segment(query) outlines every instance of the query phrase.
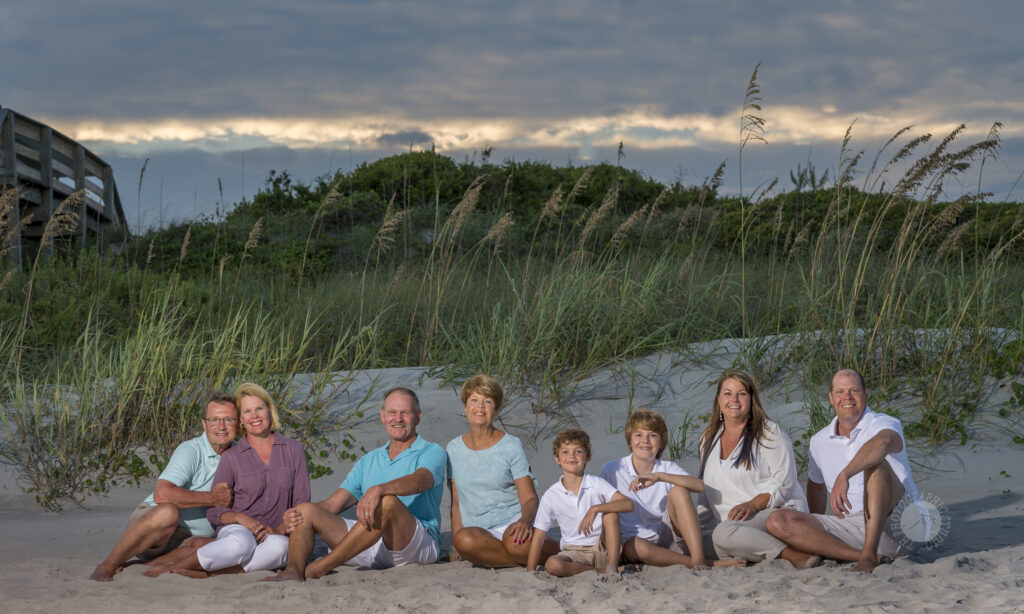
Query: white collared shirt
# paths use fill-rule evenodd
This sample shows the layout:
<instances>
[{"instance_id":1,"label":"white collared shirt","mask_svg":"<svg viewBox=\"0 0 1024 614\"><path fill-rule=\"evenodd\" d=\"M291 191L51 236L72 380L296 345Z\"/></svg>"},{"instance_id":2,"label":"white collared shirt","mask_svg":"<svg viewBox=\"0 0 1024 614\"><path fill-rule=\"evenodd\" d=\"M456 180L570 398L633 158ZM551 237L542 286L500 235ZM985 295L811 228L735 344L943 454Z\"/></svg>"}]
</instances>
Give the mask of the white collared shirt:
<instances>
[{"instance_id":1,"label":"white collared shirt","mask_svg":"<svg viewBox=\"0 0 1024 614\"><path fill-rule=\"evenodd\" d=\"M600 476L634 502L634 511L620 514L620 523L623 540L636 536L646 539L656 539L667 507L668 494L674 484L660 481L635 492L629 491L629 486L638 474L633 464L631 454L619 459L610 461L603 466ZM684 476L690 475L674 462L656 458L652 471Z\"/></svg>"},{"instance_id":2,"label":"white collared shirt","mask_svg":"<svg viewBox=\"0 0 1024 614\"><path fill-rule=\"evenodd\" d=\"M749 470L741 463L737 464L743 442L742 437L726 460L721 458L721 429L717 435L705 464L703 476L705 487L702 503L706 502L718 522L728 518L729 511L735 506L748 501L760 494L767 493L771 496L766 509L785 508L806 512L808 508L806 497L800 486L792 444L787 434L774 422L766 420L764 434L755 450L753 466Z\"/></svg>"},{"instance_id":3,"label":"white collared shirt","mask_svg":"<svg viewBox=\"0 0 1024 614\"><path fill-rule=\"evenodd\" d=\"M825 484L830 494L838 475L849 463L864 444L884 430L896 431L904 444L899 452L887 455L886 459L905 489L905 495L916 501L921 498L912 476L901 424L897 418L884 414L875 412L866 407L864 413L848 438L837 433L838 417L834 419L810 439L808 477L814 483ZM864 476L861 472L849 478L847 496L852 508L849 513L854 514L863 511Z\"/></svg>"},{"instance_id":4,"label":"white collared shirt","mask_svg":"<svg viewBox=\"0 0 1024 614\"><path fill-rule=\"evenodd\" d=\"M590 546L596 544L601 536L602 526L602 514L596 514L590 535L583 535L578 531L579 526L590 507L610 501L618 491L604 479L590 474L584 474L578 495L567 489L563 484L561 478L546 490L540 501L534 523L534 528L547 532L555 525L559 526L561 533L560 545L563 550L567 545L582 546Z\"/></svg>"}]
</instances>

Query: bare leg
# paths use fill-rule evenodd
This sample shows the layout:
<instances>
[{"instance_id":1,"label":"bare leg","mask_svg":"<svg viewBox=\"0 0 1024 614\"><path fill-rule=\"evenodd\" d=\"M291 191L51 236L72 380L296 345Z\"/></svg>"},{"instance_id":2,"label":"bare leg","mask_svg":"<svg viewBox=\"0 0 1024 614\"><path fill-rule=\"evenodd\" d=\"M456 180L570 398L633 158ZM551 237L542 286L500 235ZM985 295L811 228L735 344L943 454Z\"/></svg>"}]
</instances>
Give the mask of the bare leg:
<instances>
[{"instance_id":1,"label":"bare leg","mask_svg":"<svg viewBox=\"0 0 1024 614\"><path fill-rule=\"evenodd\" d=\"M344 540L349 531L345 520L311 503L302 503L297 508L302 515L304 521L289 534L289 550L287 567L275 575L260 579L263 581L304 581L306 577L306 567L307 561L314 548L314 539L317 534L334 549Z\"/></svg>"},{"instance_id":2,"label":"bare leg","mask_svg":"<svg viewBox=\"0 0 1024 614\"><path fill-rule=\"evenodd\" d=\"M375 520L372 528L368 529L361 523L352 527L336 548L326 556L308 565L305 572L306 578L319 578L373 545L381 538L389 550L395 551L404 549L411 541L415 533L418 521L397 497L389 495L382 498L375 514Z\"/></svg>"},{"instance_id":3,"label":"bare leg","mask_svg":"<svg viewBox=\"0 0 1024 614\"><path fill-rule=\"evenodd\" d=\"M146 562L147 567L163 566L169 563L176 561L185 557L199 548L213 541L214 537L192 537L183 542L181 546L161 556Z\"/></svg>"},{"instance_id":4,"label":"bare leg","mask_svg":"<svg viewBox=\"0 0 1024 614\"><path fill-rule=\"evenodd\" d=\"M530 545L530 539L522 544L515 544L512 540L509 534L510 529L507 529L502 540L502 544L509 557L519 565L526 566ZM559 552L559 543L555 540L548 538L544 542L541 556L538 563L540 565L544 565L547 559Z\"/></svg>"},{"instance_id":5,"label":"bare leg","mask_svg":"<svg viewBox=\"0 0 1024 614\"><path fill-rule=\"evenodd\" d=\"M466 527L456 532L452 540L452 545L464 559L474 564L494 568L515 566L519 564L506 550L502 541L497 539L486 530L478 527Z\"/></svg>"},{"instance_id":6,"label":"bare leg","mask_svg":"<svg viewBox=\"0 0 1024 614\"><path fill-rule=\"evenodd\" d=\"M869 573L879 564L878 547L885 524L904 493L902 485L887 462L883 461L874 467L865 470L864 512L865 522L865 541L859 557L851 570Z\"/></svg>"},{"instance_id":7,"label":"bare leg","mask_svg":"<svg viewBox=\"0 0 1024 614\"><path fill-rule=\"evenodd\" d=\"M683 537L690 555L677 555L688 559L684 561L680 558L668 564L681 564L694 569L710 569L703 548L703 541L697 512L693 504L691 494L689 490L680 486L675 486L669 491L668 502L668 511L675 533ZM659 566L665 566L652 561L648 564ZM677 554L667 550L671 554ZM663 561L665 557L660 557Z\"/></svg>"},{"instance_id":8,"label":"bare leg","mask_svg":"<svg viewBox=\"0 0 1024 614\"><path fill-rule=\"evenodd\" d=\"M179 516L178 510L173 504L163 503L155 506L144 515L129 526L121 536L111 552L95 569L89 578L98 581L111 581L116 573L120 571L125 561L133 556L149 549L166 543L176 533Z\"/></svg>"},{"instance_id":9,"label":"bare leg","mask_svg":"<svg viewBox=\"0 0 1024 614\"><path fill-rule=\"evenodd\" d=\"M544 566L546 571L552 575L559 577L567 577L594 570L594 567L586 565L555 555L548 558Z\"/></svg>"},{"instance_id":10,"label":"bare leg","mask_svg":"<svg viewBox=\"0 0 1024 614\"><path fill-rule=\"evenodd\" d=\"M619 522L619 514L606 512L602 514L602 534L601 539L604 540L605 549L607 553L607 563L605 569L597 569L598 573L605 573L609 571L618 573L618 566L622 547L621 530Z\"/></svg>"}]
</instances>

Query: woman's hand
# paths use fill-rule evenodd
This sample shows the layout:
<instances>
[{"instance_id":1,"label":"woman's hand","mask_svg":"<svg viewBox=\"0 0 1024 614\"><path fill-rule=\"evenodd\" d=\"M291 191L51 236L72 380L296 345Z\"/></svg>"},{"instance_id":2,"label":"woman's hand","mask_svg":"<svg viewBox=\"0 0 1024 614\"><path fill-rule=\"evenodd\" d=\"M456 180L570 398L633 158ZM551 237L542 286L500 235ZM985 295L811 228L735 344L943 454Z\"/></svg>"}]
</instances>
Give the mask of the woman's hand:
<instances>
[{"instance_id":1,"label":"woman's hand","mask_svg":"<svg viewBox=\"0 0 1024 614\"><path fill-rule=\"evenodd\" d=\"M657 472L653 473L640 474L629 483L629 491L634 492L646 488L662 480Z\"/></svg>"},{"instance_id":2,"label":"woman's hand","mask_svg":"<svg viewBox=\"0 0 1024 614\"><path fill-rule=\"evenodd\" d=\"M733 507L729 512L727 516L728 520L742 521L754 516L761 510L751 501L747 501Z\"/></svg>"},{"instance_id":3,"label":"woman's hand","mask_svg":"<svg viewBox=\"0 0 1024 614\"><path fill-rule=\"evenodd\" d=\"M235 522L249 530L254 536L257 542L260 543L268 536L274 533L271 528L248 516L243 514L238 514Z\"/></svg>"},{"instance_id":4,"label":"woman's hand","mask_svg":"<svg viewBox=\"0 0 1024 614\"><path fill-rule=\"evenodd\" d=\"M510 525L508 529L508 535L514 544L519 544L528 543L531 539L533 531L533 527L529 523L519 520Z\"/></svg>"}]
</instances>

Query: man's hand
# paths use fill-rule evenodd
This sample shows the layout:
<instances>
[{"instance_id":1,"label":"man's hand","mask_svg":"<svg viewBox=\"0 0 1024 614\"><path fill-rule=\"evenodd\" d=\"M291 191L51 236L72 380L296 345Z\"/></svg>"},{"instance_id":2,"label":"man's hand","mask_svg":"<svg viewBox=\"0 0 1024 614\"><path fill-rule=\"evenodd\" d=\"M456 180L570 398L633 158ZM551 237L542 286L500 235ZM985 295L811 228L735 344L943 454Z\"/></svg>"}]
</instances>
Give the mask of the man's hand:
<instances>
[{"instance_id":1,"label":"man's hand","mask_svg":"<svg viewBox=\"0 0 1024 614\"><path fill-rule=\"evenodd\" d=\"M230 507L233 500L233 492L226 482L221 482L214 485L210 491L211 503L211 507Z\"/></svg>"},{"instance_id":2,"label":"man's hand","mask_svg":"<svg viewBox=\"0 0 1024 614\"><path fill-rule=\"evenodd\" d=\"M841 472L837 477L829 495L829 501L831 509L836 516L841 519L852 510L852 506L847 496L849 484L848 478Z\"/></svg>"},{"instance_id":3,"label":"man's hand","mask_svg":"<svg viewBox=\"0 0 1024 614\"><path fill-rule=\"evenodd\" d=\"M367 530L372 530L374 527L376 512L381 500L380 490L379 486L373 486L365 491L364 495L359 501L357 505L356 512L357 519L359 523L365 526Z\"/></svg>"},{"instance_id":4,"label":"man's hand","mask_svg":"<svg viewBox=\"0 0 1024 614\"><path fill-rule=\"evenodd\" d=\"M282 526L285 534L289 534L295 530L304 520L303 515L295 508L289 508L284 513L282 519Z\"/></svg>"}]
</instances>

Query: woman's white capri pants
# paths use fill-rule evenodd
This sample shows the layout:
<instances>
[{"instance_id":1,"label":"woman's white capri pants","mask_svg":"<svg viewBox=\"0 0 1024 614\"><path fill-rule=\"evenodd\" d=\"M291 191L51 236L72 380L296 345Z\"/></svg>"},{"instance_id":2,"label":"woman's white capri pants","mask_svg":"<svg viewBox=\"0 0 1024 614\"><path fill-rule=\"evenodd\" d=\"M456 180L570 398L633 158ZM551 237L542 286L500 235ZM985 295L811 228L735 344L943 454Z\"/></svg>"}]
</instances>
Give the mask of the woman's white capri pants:
<instances>
[{"instance_id":1,"label":"woman's white capri pants","mask_svg":"<svg viewBox=\"0 0 1024 614\"><path fill-rule=\"evenodd\" d=\"M197 554L201 567L208 572L235 566L242 566L245 571L282 569L287 561L289 537L282 535L268 535L262 543L257 543L251 531L238 524L231 524L223 527L214 541L198 549Z\"/></svg>"}]
</instances>

